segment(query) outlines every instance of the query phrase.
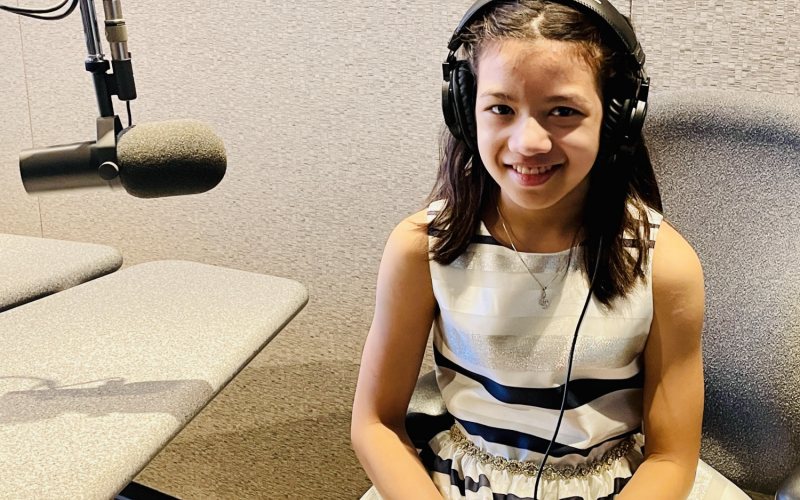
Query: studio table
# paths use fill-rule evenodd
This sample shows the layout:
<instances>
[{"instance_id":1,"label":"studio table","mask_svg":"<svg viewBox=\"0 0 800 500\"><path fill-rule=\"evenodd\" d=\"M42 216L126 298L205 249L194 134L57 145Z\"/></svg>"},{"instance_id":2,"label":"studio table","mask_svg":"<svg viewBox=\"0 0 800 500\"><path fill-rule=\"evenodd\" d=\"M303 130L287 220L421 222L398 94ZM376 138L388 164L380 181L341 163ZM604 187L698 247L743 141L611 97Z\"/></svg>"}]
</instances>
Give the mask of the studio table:
<instances>
[{"instance_id":1,"label":"studio table","mask_svg":"<svg viewBox=\"0 0 800 500\"><path fill-rule=\"evenodd\" d=\"M122 264L122 255L114 248L102 245L6 234L0 234L0 312L116 271Z\"/></svg>"},{"instance_id":2,"label":"studio table","mask_svg":"<svg viewBox=\"0 0 800 500\"><path fill-rule=\"evenodd\" d=\"M44 500L68 498L108 500L123 489L187 423L223 389L308 302L307 290L299 283L286 279L189 262L159 261L133 266L0 313L0 500Z\"/></svg>"}]
</instances>

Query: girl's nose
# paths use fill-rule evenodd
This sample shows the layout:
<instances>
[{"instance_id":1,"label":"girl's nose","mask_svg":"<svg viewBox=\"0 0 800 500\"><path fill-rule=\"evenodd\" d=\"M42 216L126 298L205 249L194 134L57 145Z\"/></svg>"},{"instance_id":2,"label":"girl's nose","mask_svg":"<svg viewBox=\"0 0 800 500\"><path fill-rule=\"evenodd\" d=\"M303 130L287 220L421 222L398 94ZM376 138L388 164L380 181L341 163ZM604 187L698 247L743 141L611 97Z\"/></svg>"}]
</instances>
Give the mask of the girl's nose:
<instances>
[{"instance_id":1,"label":"girl's nose","mask_svg":"<svg viewBox=\"0 0 800 500\"><path fill-rule=\"evenodd\" d=\"M552 143L549 132L533 117L528 117L517 126L509 140L509 149L513 152L528 156L540 153L549 152L552 148Z\"/></svg>"}]
</instances>

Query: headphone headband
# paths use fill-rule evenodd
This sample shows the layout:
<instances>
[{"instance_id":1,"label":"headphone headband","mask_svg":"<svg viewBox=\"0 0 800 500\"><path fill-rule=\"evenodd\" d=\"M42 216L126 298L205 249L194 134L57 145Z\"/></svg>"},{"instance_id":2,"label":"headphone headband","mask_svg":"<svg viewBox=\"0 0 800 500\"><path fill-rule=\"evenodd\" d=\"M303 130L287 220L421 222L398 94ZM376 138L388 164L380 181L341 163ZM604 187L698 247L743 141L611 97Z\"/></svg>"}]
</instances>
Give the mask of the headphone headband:
<instances>
[{"instance_id":1,"label":"headphone headband","mask_svg":"<svg viewBox=\"0 0 800 500\"><path fill-rule=\"evenodd\" d=\"M574 8L596 19L601 26L608 26L610 32L614 33L622 45L638 64L639 68L643 69L646 57L628 20L607 0L550 0L557 3ZM478 0L470 8L462 19L448 43L448 49L454 53L462 45L461 36L464 29L496 3L511 3L503 0Z\"/></svg>"}]
</instances>

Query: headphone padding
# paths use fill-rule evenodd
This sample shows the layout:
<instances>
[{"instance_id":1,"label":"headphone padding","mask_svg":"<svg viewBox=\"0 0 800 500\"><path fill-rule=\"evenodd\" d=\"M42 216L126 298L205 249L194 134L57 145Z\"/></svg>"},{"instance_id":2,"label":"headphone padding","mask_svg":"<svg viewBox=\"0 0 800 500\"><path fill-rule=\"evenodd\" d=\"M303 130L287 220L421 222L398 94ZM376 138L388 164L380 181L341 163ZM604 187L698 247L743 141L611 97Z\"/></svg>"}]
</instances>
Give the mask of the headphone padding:
<instances>
[{"instance_id":1,"label":"headphone padding","mask_svg":"<svg viewBox=\"0 0 800 500\"><path fill-rule=\"evenodd\" d=\"M600 150L598 154L598 160L603 161L609 161L615 156L619 149L620 145L620 134L623 129L627 127L625 113L626 108L628 108L630 101L611 97L607 102L604 116L602 124L602 129L600 141Z\"/></svg>"},{"instance_id":2,"label":"headphone padding","mask_svg":"<svg viewBox=\"0 0 800 500\"><path fill-rule=\"evenodd\" d=\"M458 121L463 135L462 139L473 152L477 153L477 126L475 117L476 85L475 77L466 61L459 61L453 73L452 82L455 96L456 116Z\"/></svg>"}]
</instances>

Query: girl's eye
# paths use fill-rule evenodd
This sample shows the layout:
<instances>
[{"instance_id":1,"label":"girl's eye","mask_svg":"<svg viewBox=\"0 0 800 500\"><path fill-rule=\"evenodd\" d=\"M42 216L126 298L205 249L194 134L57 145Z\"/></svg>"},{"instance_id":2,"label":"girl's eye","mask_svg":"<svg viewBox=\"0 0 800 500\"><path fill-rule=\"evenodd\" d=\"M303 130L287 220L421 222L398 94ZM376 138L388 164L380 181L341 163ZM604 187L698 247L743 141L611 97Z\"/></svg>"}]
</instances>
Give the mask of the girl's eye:
<instances>
[{"instance_id":1,"label":"girl's eye","mask_svg":"<svg viewBox=\"0 0 800 500\"><path fill-rule=\"evenodd\" d=\"M553 109L553 115L561 117L570 117L578 114L578 111L572 108L561 106Z\"/></svg>"},{"instance_id":2,"label":"girl's eye","mask_svg":"<svg viewBox=\"0 0 800 500\"><path fill-rule=\"evenodd\" d=\"M510 114L512 111L510 107L506 105L494 105L489 108L489 110L495 114L502 115Z\"/></svg>"}]
</instances>

